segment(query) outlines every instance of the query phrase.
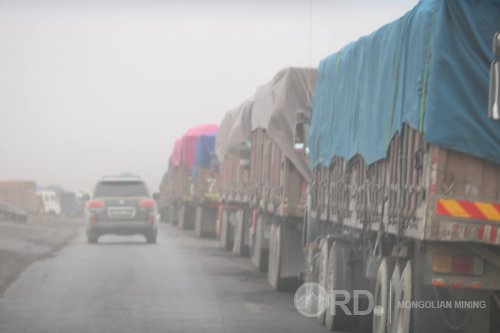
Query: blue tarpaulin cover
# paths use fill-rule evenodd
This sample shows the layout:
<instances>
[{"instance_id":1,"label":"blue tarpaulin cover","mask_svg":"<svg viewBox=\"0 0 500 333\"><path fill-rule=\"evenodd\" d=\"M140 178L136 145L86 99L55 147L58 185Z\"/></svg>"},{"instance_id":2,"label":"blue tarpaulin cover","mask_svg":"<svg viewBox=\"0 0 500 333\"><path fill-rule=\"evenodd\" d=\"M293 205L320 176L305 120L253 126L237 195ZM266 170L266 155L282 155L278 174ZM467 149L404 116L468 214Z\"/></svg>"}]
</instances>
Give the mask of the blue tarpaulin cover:
<instances>
[{"instance_id":1,"label":"blue tarpaulin cover","mask_svg":"<svg viewBox=\"0 0 500 333\"><path fill-rule=\"evenodd\" d=\"M214 153L215 145L216 134L209 134L205 135L201 135L198 139L195 146L195 169L201 167L207 169L211 168L212 154Z\"/></svg>"},{"instance_id":2,"label":"blue tarpaulin cover","mask_svg":"<svg viewBox=\"0 0 500 333\"><path fill-rule=\"evenodd\" d=\"M421 0L414 9L396 21L384 26L375 32L352 43L321 61L314 99L312 121L309 136L309 143L313 167L320 165L329 165L334 155L349 159L359 154L370 164L385 157L390 140L401 129L403 122L424 133L424 138L429 143L480 157L500 164L500 122L488 118L489 67L493 57L491 46L495 32L500 31L500 0L471 0L465 1Z\"/></svg>"}]
</instances>

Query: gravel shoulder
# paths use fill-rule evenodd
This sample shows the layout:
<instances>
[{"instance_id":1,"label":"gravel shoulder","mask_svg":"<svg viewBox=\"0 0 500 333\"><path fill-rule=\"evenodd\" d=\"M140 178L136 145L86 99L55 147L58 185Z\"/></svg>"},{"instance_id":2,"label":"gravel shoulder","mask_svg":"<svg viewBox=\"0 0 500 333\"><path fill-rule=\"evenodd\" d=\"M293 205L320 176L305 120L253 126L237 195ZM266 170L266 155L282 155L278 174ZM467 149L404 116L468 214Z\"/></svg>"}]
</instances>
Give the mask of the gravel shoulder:
<instances>
[{"instance_id":1,"label":"gravel shoulder","mask_svg":"<svg viewBox=\"0 0 500 333\"><path fill-rule=\"evenodd\" d=\"M51 255L66 244L77 234L77 230L83 226L83 221L79 219L73 219L53 218L41 216L30 216L28 222L23 224L7 221L0 221L0 297L10 284L17 279L23 270L34 262Z\"/></svg>"}]
</instances>

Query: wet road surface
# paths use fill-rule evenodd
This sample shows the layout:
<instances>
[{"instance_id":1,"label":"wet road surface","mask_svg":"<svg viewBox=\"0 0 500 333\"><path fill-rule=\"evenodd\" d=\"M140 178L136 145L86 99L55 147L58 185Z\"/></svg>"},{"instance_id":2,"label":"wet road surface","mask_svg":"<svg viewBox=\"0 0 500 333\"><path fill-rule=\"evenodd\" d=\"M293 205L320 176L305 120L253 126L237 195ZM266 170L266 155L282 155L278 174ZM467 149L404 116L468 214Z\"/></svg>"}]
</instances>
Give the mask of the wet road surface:
<instances>
[{"instance_id":1,"label":"wet road surface","mask_svg":"<svg viewBox=\"0 0 500 333\"><path fill-rule=\"evenodd\" d=\"M192 233L179 230L172 226L162 224L157 245L149 245L139 236L127 237L103 236L97 245L87 245L83 228L78 237L53 257L42 260L29 267L6 291L0 301L0 332L227 332L231 333L258 332L327 332L315 320L302 317L294 308L292 294L274 292L267 284L265 274L256 272L249 259L237 257L218 248L215 240L197 240Z\"/></svg>"}]
</instances>

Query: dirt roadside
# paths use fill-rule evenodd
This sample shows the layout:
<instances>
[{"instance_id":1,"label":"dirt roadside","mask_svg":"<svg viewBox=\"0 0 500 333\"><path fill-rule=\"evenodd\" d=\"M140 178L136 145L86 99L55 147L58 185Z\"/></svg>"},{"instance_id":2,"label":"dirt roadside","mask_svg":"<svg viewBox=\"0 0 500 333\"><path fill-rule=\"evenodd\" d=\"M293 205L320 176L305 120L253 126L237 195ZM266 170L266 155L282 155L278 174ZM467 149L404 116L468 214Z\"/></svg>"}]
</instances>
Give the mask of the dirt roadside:
<instances>
[{"instance_id":1,"label":"dirt roadside","mask_svg":"<svg viewBox=\"0 0 500 333\"><path fill-rule=\"evenodd\" d=\"M26 224L22 224L6 221L0 221L0 297L10 284L15 281L24 269L36 261L52 255L70 241L76 234L78 229L83 226L82 220L76 219L72 219L52 218L40 216L31 216Z\"/></svg>"}]
</instances>

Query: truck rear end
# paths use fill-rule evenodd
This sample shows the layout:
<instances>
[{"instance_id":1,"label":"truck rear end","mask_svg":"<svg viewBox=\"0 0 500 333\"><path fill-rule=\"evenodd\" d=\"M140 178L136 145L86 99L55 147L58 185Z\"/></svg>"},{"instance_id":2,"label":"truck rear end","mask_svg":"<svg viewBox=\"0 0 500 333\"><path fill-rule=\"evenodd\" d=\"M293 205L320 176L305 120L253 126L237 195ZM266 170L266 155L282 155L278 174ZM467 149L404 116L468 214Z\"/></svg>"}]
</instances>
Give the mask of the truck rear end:
<instances>
[{"instance_id":1,"label":"truck rear end","mask_svg":"<svg viewBox=\"0 0 500 333\"><path fill-rule=\"evenodd\" d=\"M216 233L216 226L218 214L219 200L219 191L217 182L218 164L215 155L215 142L216 134L210 134L208 135L202 135L199 137L195 147L195 161L192 172L194 192L194 197L196 204L195 229L196 234L200 237L214 237Z\"/></svg>"},{"instance_id":2,"label":"truck rear end","mask_svg":"<svg viewBox=\"0 0 500 333\"><path fill-rule=\"evenodd\" d=\"M248 213L250 205L250 199L251 187L249 175L250 171L250 140L251 118L253 99L249 98L236 108L228 111L222 121L217 135L215 151L220 165L220 169L218 182L220 190L220 200L217 231L221 247L232 251L236 254L242 256L248 255L249 249L249 226Z\"/></svg>"}]
</instances>

